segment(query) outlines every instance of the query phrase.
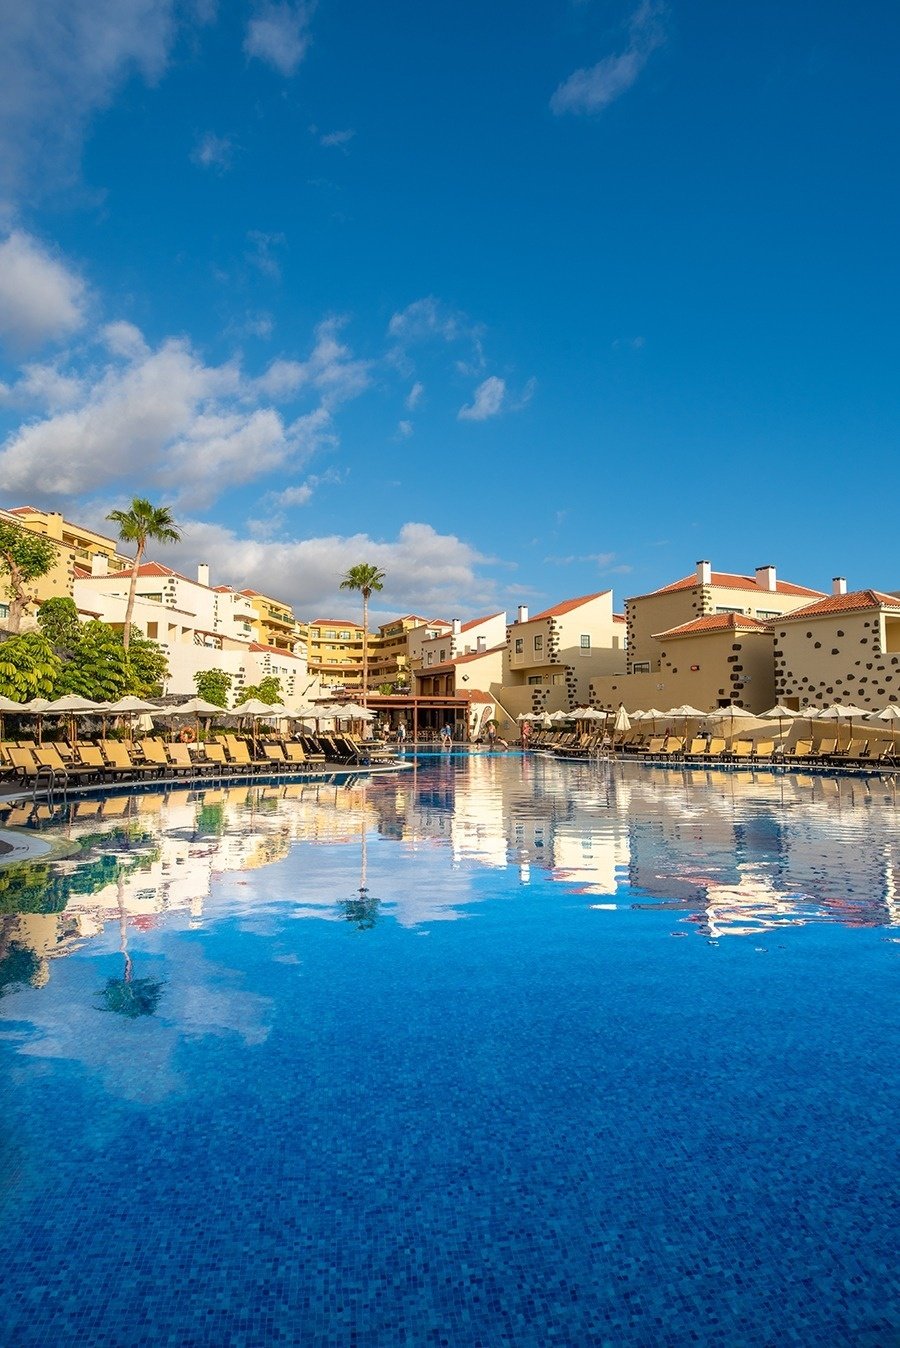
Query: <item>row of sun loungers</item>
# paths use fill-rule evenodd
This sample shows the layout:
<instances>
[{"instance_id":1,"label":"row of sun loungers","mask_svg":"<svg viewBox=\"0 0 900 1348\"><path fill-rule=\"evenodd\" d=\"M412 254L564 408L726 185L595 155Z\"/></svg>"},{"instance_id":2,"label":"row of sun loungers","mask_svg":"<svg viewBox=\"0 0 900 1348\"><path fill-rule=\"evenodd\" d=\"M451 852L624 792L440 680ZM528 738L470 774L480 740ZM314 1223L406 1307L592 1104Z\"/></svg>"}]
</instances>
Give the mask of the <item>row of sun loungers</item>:
<instances>
[{"instance_id":1,"label":"row of sun loungers","mask_svg":"<svg viewBox=\"0 0 900 1348\"><path fill-rule=\"evenodd\" d=\"M105 739L95 743L86 742L73 746L49 742L42 745L26 742L0 745L3 769L30 786L85 785L120 780L136 781L166 777L224 776L242 774L324 770L332 766L367 766L373 763L395 761L394 755L378 746L368 745L347 736L335 735L253 743L230 733L198 743L167 742L155 736L130 743Z\"/></svg>"},{"instance_id":2,"label":"row of sun loungers","mask_svg":"<svg viewBox=\"0 0 900 1348\"><path fill-rule=\"evenodd\" d=\"M688 760L698 762L745 762L757 764L791 764L868 766L881 765L900 766L900 746L892 739L883 736L839 741L836 737L818 740L801 739L787 745L775 740L738 738L729 743L722 737L632 734L619 743L612 743L608 734L580 735L572 732L562 735L549 734L532 737L531 747L550 751L561 757L583 757L611 750L632 757L659 760Z\"/></svg>"}]
</instances>

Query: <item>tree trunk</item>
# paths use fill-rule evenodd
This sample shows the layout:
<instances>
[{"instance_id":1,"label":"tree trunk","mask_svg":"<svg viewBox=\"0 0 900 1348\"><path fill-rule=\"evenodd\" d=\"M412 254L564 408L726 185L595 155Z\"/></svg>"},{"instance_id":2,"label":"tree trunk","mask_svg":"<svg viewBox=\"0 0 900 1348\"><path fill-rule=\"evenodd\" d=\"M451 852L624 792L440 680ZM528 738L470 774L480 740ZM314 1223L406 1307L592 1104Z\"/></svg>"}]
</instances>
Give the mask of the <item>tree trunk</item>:
<instances>
[{"instance_id":1,"label":"tree trunk","mask_svg":"<svg viewBox=\"0 0 900 1348\"><path fill-rule=\"evenodd\" d=\"M10 634L18 634L21 629L22 620L25 615L31 598L26 591L19 569L15 562L8 558L10 598L8 607L7 630Z\"/></svg>"},{"instance_id":2,"label":"tree trunk","mask_svg":"<svg viewBox=\"0 0 900 1348\"><path fill-rule=\"evenodd\" d=\"M137 575L144 547L143 541L139 541L137 546L136 555L131 577L125 616L125 622L123 634L123 645L127 654L129 648L131 623L136 594Z\"/></svg>"},{"instance_id":3,"label":"tree trunk","mask_svg":"<svg viewBox=\"0 0 900 1348\"><path fill-rule=\"evenodd\" d=\"M367 678L368 656L367 646L368 628L368 594L363 590L363 626L364 632L363 643L363 667L362 690L362 703L365 708L367 705Z\"/></svg>"}]
</instances>

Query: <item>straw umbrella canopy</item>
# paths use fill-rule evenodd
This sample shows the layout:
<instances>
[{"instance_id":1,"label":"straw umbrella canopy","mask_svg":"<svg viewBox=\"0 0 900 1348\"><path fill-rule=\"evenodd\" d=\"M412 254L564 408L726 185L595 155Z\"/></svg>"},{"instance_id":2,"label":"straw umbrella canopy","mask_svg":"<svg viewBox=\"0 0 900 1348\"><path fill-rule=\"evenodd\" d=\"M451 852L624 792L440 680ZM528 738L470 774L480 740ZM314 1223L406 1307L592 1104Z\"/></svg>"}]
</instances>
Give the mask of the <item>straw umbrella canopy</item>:
<instances>
[{"instance_id":1,"label":"straw umbrella canopy","mask_svg":"<svg viewBox=\"0 0 900 1348\"><path fill-rule=\"evenodd\" d=\"M195 736L199 736L199 721L201 717L209 718L226 714L222 707L211 703L199 697L194 697L176 707L157 708L156 714L175 717L182 717L193 716L196 724Z\"/></svg>"},{"instance_id":2,"label":"straw umbrella canopy","mask_svg":"<svg viewBox=\"0 0 900 1348\"><path fill-rule=\"evenodd\" d=\"M887 723L894 721L900 720L900 706L892 703L887 705L879 711L870 713L874 718Z\"/></svg>"},{"instance_id":3,"label":"straw umbrella canopy","mask_svg":"<svg viewBox=\"0 0 900 1348\"><path fill-rule=\"evenodd\" d=\"M783 704L777 704L777 705L759 714L760 719L769 720L777 720L779 728L779 740L783 739L783 725L784 721L798 718L802 715L798 710L788 707Z\"/></svg>"},{"instance_id":4,"label":"straw umbrella canopy","mask_svg":"<svg viewBox=\"0 0 900 1348\"><path fill-rule=\"evenodd\" d=\"M549 714L549 719L555 724L562 722L568 721L572 719L572 713L564 711L561 709Z\"/></svg>"},{"instance_id":5,"label":"straw umbrella canopy","mask_svg":"<svg viewBox=\"0 0 900 1348\"><path fill-rule=\"evenodd\" d=\"M734 703L730 703L726 706L716 709L708 715L708 720L720 721L729 720L729 733L730 739L734 739L734 720L741 720L758 719L757 714Z\"/></svg>"},{"instance_id":6,"label":"straw umbrella canopy","mask_svg":"<svg viewBox=\"0 0 900 1348\"><path fill-rule=\"evenodd\" d=\"M665 713L655 708L651 708L641 713L640 720L649 720L651 723L651 733L656 731L656 721L663 719Z\"/></svg>"},{"instance_id":7,"label":"straw umbrella canopy","mask_svg":"<svg viewBox=\"0 0 900 1348\"><path fill-rule=\"evenodd\" d=\"M76 694L69 694L53 700L46 709L46 715L65 716L69 721L68 736L71 741L77 740L75 725L76 717L86 715L100 715L108 709L108 703L91 700Z\"/></svg>"},{"instance_id":8,"label":"straw umbrella canopy","mask_svg":"<svg viewBox=\"0 0 900 1348\"><path fill-rule=\"evenodd\" d=\"M866 710L859 707L849 706L833 703L821 712L819 719L840 721L847 720L849 724L851 737L852 739L852 724L854 718L858 720L866 716Z\"/></svg>"}]
</instances>

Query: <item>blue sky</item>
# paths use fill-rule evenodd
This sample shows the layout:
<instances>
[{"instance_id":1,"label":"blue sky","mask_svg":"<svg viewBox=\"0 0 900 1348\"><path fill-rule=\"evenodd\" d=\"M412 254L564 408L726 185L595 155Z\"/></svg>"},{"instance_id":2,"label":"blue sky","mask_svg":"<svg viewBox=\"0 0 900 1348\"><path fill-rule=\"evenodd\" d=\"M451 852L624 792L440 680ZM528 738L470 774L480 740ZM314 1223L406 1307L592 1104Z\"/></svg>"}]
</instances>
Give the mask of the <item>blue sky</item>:
<instances>
[{"instance_id":1,"label":"blue sky","mask_svg":"<svg viewBox=\"0 0 900 1348\"><path fill-rule=\"evenodd\" d=\"M363 559L387 570L382 610L459 616L614 587L617 601L688 573L700 556L729 571L774 562L782 576L824 588L840 572L853 587L899 588L892 510L898 417L898 10L817 0L734 6L700 0L545 0L524 7L519 0L319 0L319 4L125 0L36 0L0 16L0 500L50 506L95 524L135 493L172 504L186 540L160 558L180 567L206 559L216 580L251 584L292 600L301 616L354 611L336 579Z\"/></svg>"}]
</instances>

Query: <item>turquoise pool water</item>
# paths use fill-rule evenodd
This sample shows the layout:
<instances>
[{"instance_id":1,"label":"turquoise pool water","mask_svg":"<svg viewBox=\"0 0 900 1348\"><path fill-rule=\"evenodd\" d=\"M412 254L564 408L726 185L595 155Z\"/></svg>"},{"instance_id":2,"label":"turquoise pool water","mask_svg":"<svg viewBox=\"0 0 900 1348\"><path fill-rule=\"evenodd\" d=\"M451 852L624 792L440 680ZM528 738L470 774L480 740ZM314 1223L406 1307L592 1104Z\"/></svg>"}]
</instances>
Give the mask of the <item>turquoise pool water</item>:
<instances>
[{"instance_id":1,"label":"turquoise pool water","mask_svg":"<svg viewBox=\"0 0 900 1348\"><path fill-rule=\"evenodd\" d=\"M200 1345L891 1344L898 1341L897 1057L900 914L897 786L892 781L576 764L488 755L426 760L401 776L111 796L50 810L23 805L0 816L68 843L67 859L0 871L0 1244L4 1269L0 1343Z\"/></svg>"}]
</instances>

